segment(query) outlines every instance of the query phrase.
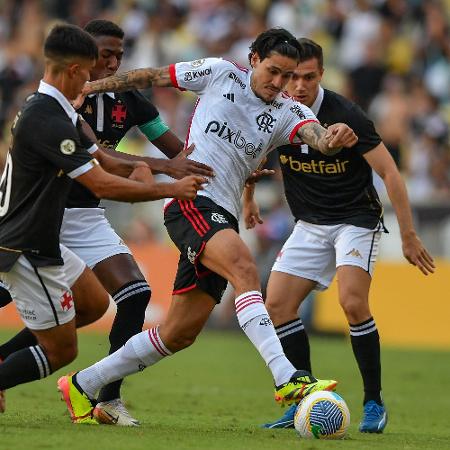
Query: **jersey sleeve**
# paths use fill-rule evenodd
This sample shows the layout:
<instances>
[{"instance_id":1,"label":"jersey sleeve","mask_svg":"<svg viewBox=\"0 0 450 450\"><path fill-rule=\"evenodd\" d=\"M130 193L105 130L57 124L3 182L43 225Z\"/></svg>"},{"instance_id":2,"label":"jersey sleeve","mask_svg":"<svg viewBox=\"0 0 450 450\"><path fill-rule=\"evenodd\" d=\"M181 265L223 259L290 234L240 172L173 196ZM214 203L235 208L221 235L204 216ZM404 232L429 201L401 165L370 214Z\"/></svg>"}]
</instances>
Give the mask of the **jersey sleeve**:
<instances>
[{"instance_id":1,"label":"jersey sleeve","mask_svg":"<svg viewBox=\"0 0 450 450\"><path fill-rule=\"evenodd\" d=\"M141 126L154 120L160 115L156 107L143 95L137 91L132 91L132 100L134 104L132 108L135 116L135 125Z\"/></svg>"},{"instance_id":2,"label":"jersey sleeve","mask_svg":"<svg viewBox=\"0 0 450 450\"><path fill-rule=\"evenodd\" d=\"M217 79L220 74L230 63L220 58L207 58L188 62L180 62L169 66L170 77L173 85L181 90L188 90L196 93L200 95Z\"/></svg>"},{"instance_id":3,"label":"jersey sleeve","mask_svg":"<svg viewBox=\"0 0 450 450\"><path fill-rule=\"evenodd\" d=\"M91 156L81 141L80 134L75 126L69 121L58 118L53 118L50 130L47 124L36 124L32 134L30 132L30 147L57 168L63 170L69 177L75 178L88 171L98 164L96 160ZM85 137L87 143L89 138Z\"/></svg>"},{"instance_id":4,"label":"jersey sleeve","mask_svg":"<svg viewBox=\"0 0 450 450\"><path fill-rule=\"evenodd\" d=\"M307 123L314 122L319 122L318 120L310 108L298 102L292 102L284 116L285 121L282 128L282 133L280 141L277 146L289 144L298 145L302 144L301 140L297 134L298 130Z\"/></svg>"},{"instance_id":5,"label":"jersey sleeve","mask_svg":"<svg viewBox=\"0 0 450 450\"><path fill-rule=\"evenodd\" d=\"M358 137L358 141L352 149L364 154L373 149L379 144L380 144L382 140L376 130L373 122L368 117L364 111L357 105L354 103L348 113L348 117L346 122L348 126L350 126Z\"/></svg>"},{"instance_id":6,"label":"jersey sleeve","mask_svg":"<svg viewBox=\"0 0 450 450\"><path fill-rule=\"evenodd\" d=\"M85 120L84 119L80 114L78 120L77 124L77 128L81 144L81 146L85 148L86 149L88 153L92 154L96 152L98 150L98 146L96 142L86 135L82 129L82 127L81 122Z\"/></svg>"}]
</instances>

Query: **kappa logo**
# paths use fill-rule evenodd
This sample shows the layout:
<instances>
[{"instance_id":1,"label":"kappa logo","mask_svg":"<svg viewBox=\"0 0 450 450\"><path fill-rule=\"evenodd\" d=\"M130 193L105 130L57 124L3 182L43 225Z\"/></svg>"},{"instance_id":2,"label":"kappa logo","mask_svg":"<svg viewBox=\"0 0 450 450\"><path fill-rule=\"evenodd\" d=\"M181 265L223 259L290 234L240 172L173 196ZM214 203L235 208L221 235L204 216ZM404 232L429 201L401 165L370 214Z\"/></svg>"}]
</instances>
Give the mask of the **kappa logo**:
<instances>
[{"instance_id":1,"label":"kappa logo","mask_svg":"<svg viewBox=\"0 0 450 450\"><path fill-rule=\"evenodd\" d=\"M209 67L209 68L201 70L195 71L190 71L185 73L184 77L184 81L192 81L204 76L210 76L212 72L211 67Z\"/></svg>"},{"instance_id":2,"label":"kappa logo","mask_svg":"<svg viewBox=\"0 0 450 450\"><path fill-rule=\"evenodd\" d=\"M348 256L348 255L362 259L362 256L358 249L353 248L352 250L345 254Z\"/></svg>"},{"instance_id":3,"label":"kappa logo","mask_svg":"<svg viewBox=\"0 0 450 450\"><path fill-rule=\"evenodd\" d=\"M233 93L229 93L227 94L223 94L223 97L229 100L234 103L235 101L235 94Z\"/></svg>"},{"instance_id":4,"label":"kappa logo","mask_svg":"<svg viewBox=\"0 0 450 450\"><path fill-rule=\"evenodd\" d=\"M260 131L266 132L270 134L272 133L272 129L276 120L273 116L266 112L265 112L256 117L256 122Z\"/></svg>"},{"instance_id":5,"label":"kappa logo","mask_svg":"<svg viewBox=\"0 0 450 450\"><path fill-rule=\"evenodd\" d=\"M84 113L89 114L93 114L93 109L91 105L87 105L84 111Z\"/></svg>"},{"instance_id":6,"label":"kappa logo","mask_svg":"<svg viewBox=\"0 0 450 450\"><path fill-rule=\"evenodd\" d=\"M219 223L224 224L229 222L227 220L222 214L218 213L212 213L211 218L211 220L217 223Z\"/></svg>"},{"instance_id":7,"label":"kappa logo","mask_svg":"<svg viewBox=\"0 0 450 450\"><path fill-rule=\"evenodd\" d=\"M60 150L63 154L68 155L70 155L74 153L76 149L76 145L74 141L70 139L66 139L62 141L60 145Z\"/></svg>"},{"instance_id":8,"label":"kappa logo","mask_svg":"<svg viewBox=\"0 0 450 450\"><path fill-rule=\"evenodd\" d=\"M187 250L187 254L188 260L189 260L191 264L195 264L196 256L197 258L197 253L196 251L192 251L191 247L189 246Z\"/></svg>"},{"instance_id":9,"label":"kappa logo","mask_svg":"<svg viewBox=\"0 0 450 450\"><path fill-rule=\"evenodd\" d=\"M141 371L142 371L147 367L143 364L139 364L138 366L138 370Z\"/></svg>"}]
</instances>

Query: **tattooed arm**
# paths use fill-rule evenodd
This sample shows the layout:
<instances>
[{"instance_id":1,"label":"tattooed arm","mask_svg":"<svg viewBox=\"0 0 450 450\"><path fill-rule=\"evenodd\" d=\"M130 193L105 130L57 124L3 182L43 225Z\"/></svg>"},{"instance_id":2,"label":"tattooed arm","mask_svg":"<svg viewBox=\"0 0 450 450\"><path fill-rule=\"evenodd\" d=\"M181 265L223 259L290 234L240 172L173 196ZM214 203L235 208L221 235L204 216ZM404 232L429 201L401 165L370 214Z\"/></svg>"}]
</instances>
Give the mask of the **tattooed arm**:
<instances>
[{"instance_id":1,"label":"tattooed arm","mask_svg":"<svg viewBox=\"0 0 450 450\"><path fill-rule=\"evenodd\" d=\"M308 122L300 128L297 132L298 137L305 143L326 155L331 156L339 152L344 147L350 147L356 144L358 139L352 129L345 124L341 123L337 123L329 126L328 129L323 128L318 122Z\"/></svg>"},{"instance_id":2,"label":"tattooed arm","mask_svg":"<svg viewBox=\"0 0 450 450\"><path fill-rule=\"evenodd\" d=\"M107 92L121 92L133 89L144 89L152 86L165 87L171 87L172 85L169 72L169 66L158 68L147 68L132 70L121 74L108 77L84 84L83 95L87 95L92 93Z\"/></svg>"}]
</instances>

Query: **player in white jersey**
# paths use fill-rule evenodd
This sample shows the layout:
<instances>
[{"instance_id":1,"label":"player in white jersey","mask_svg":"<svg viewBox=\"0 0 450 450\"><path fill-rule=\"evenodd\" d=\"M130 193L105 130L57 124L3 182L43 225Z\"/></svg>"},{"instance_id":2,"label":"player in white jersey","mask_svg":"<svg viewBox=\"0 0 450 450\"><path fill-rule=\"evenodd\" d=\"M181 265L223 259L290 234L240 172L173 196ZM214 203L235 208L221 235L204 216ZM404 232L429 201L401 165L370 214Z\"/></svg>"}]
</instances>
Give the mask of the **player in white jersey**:
<instances>
[{"instance_id":1,"label":"player in white jersey","mask_svg":"<svg viewBox=\"0 0 450 450\"><path fill-rule=\"evenodd\" d=\"M238 234L239 201L246 179L271 149L284 144L304 142L326 154L333 154L356 140L351 128L331 126L328 131L323 128L309 109L281 93L297 66L299 55L298 43L290 33L282 29L272 29L260 34L250 48L249 57L253 72L227 61L213 58L181 63L158 69L140 69L89 83L84 90L86 94L148 87L152 85L192 90L200 96L194 112L187 143L195 142L196 148L189 158L210 165L216 175L194 201L170 201L165 207L165 223L170 236L181 252L172 304L165 322L159 326L135 335L118 351L73 376L62 377L57 383L74 417L90 414L93 409L91 400L103 385L154 364L166 357L191 345L201 330L215 305L219 302L228 280L236 291L236 312L241 327L258 350L271 371L275 382L275 400L282 404L292 404L315 390L333 390L337 383L332 380L317 380L308 372L296 370L286 358L264 305L256 266L248 249ZM107 423L114 420L97 412L97 420Z\"/></svg>"}]
</instances>

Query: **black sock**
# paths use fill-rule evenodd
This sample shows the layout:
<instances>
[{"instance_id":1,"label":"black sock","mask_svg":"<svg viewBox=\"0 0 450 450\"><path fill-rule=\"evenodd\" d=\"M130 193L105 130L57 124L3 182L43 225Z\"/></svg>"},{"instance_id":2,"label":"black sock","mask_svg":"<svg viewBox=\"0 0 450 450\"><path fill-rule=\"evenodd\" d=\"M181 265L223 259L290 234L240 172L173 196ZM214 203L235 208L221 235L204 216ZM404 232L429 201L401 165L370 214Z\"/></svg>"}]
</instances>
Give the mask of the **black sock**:
<instances>
[{"instance_id":1,"label":"black sock","mask_svg":"<svg viewBox=\"0 0 450 450\"><path fill-rule=\"evenodd\" d=\"M310 350L309 339L300 318L275 327L276 333L279 338L286 356L296 369L311 371Z\"/></svg>"},{"instance_id":2,"label":"black sock","mask_svg":"<svg viewBox=\"0 0 450 450\"><path fill-rule=\"evenodd\" d=\"M37 344L37 340L33 333L27 328L25 328L8 341L0 346L0 359L4 360L10 355L20 350Z\"/></svg>"},{"instance_id":3,"label":"black sock","mask_svg":"<svg viewBox=\"0 0 450 450\"><path fill-rule=\"evenodd\" d=\"M359 367L360 372L362 376L364 388L364 404L371 400L373 400L379 404L382 405L381 392L381 368L379 335L373 317L359 324L350 324L350 334L353 351Z\"/></svg>"},{"instance_id":4,"label":"black sock","mask_svg":"<svg viewBox=\"0 0 450 450\"><path fill-rule=\"evenodd\" d=\"M0 307L7 306L5 305L9 304L12 300L11 296L9 292L0 282Z\"/></svg>"},{"instance_id":5,"label":"black sock","mask_svg":"<svg viewBox=\"0 0 450 450\"><path fill-rule=\"evenodd\" d=\"M129 338L142 331L143 324L145 319L145 311L151 296L151 291L147 282L143 280L139 281L134 281L125 285L112 296L117 305L117 312L111 330L109 337L110 343L110 354L122 347L126 343ZM98 397L98 402L112 400L120 397L120 388L123 380L118 380L102 388Z\"/></svg>"},{"instance_id":6,"label":"black sock","mask_svg":"<svg viewBox=\"0 0 450 450\"><path fill-rule=\"evenodd\" d=\"M8 389L17 385L29 382L49 376L52 373L51 368L44 351L40 345L34 346L22 349L8 356L0 365L0 390Z\"/></svg>"}]
</instances>

